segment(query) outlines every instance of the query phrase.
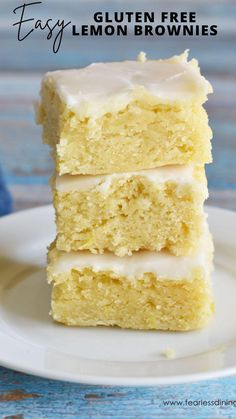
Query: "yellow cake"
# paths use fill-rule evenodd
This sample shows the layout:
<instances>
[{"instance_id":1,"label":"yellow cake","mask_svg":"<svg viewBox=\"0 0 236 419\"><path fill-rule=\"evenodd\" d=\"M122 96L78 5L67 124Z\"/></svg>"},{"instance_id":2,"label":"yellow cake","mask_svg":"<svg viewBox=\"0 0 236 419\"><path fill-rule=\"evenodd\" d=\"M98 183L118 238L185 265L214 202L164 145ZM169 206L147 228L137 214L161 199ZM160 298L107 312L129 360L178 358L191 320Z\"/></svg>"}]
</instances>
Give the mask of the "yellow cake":
<instances>
[{"instance_id":1,"label":"yellow cake","mask_svg":"<svg viewBox=\"0 0 236 419\"><path fill-rule=\"evenodd\" d=\"M205 216L203 212L203 203L208 194L204 167L182 166L167 166L161 168L143 171L95 176L88 175L60 176L56 177L54 193L54 204L56 211L57 238L56 245L58 249L66 251L87 249L94 253L98 252L103 253L105 249L111 251L120 257L142 249L159 251L163 248L178 256L192 254L197 250L199 239L202 233Z\"/></svg>"},{"instance_id":2,"label":"yellow cake","mask_svg":"<svg viewBox=\"0 0 236 419\"><path fill-rule=\"evenodd\" d=\"M130 61L92 64L86 68L57 71L47 73L42 82L41 99L38 109L38 123L42 124L44 141L51 145L59 174L105 174L150 169L171 164L203 164L211 161L211 148L210 141L212 134L208 124L208 117L202 105L207 99L207 95L212 91L211 86L201 74L196 60L187 61L187 53L166 60Z\"/></svg>"},{"instance_id":3,"label":"yellow cake","mask_svg":"<svg viewBox=\"0 0 236 419\"><path fill-rule=\"evenodd\" d=\"M85 68L48 72L42 80L41 98L37 108L37 122L42 125L44 142L50 145L55 163L55 172L52 181L53 199L56 215L57 236L48 251L47 282L52 283L51 314L54 320L70 326L118 326L123 328L183 331L201 328L207 324L214 310L210 275L212 267L213 246L203 208L204 201L208 195L204 164L211 162L211 132L206 111L203 106L212 90L210 83L202 76L196 60L188 60L188 52L163 60L146 60L144 54L140 54L139 60L92 64Z\"/></svg>"},{"instance_id":4,"label":"yellow cake","mask_svg":"<svg viewBox=\"0 0 236 419\"><path fill-rule=\"evenodd\" d=\"M190 330L205 326L208 322L214 309L210 277L212 253L212 243L208 232L204 232L199 243L199 250L195 256L175 257L165 251L159 252L153 252L141 251L135 254L121 258L110 253L95 255L87 251L72 252L68 253L58 251L53 244L50 249L47 272L49 282L53 282L51 313L54 320L73 326L118 326L123 328L142 329L177 330Z\"/></svg>"}]
</instances>

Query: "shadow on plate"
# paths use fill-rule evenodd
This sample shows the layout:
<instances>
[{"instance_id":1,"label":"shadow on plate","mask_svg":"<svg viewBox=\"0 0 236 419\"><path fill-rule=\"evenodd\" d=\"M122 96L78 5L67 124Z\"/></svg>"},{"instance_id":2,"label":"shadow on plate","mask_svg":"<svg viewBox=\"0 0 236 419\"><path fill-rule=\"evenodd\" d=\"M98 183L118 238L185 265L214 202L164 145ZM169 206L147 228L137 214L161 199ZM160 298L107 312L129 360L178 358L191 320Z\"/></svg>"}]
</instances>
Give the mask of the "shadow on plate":
<instances>
[{"instance_id":1,"label":"shadow on plate","mask_svg":"<svg viewBox=\"0 0 236 419\"><path fill-rule=\"evenodd\" d=\"M0 286L0 292L1 312L9 317L10 316L24 317L36 321L44 322L49 320L50 300L51 287L47 284L46 279L45 269L41 266L34 264L24 263L4 257L0 256L0 273L1 277Z\"/></svg>"}]
</instances>

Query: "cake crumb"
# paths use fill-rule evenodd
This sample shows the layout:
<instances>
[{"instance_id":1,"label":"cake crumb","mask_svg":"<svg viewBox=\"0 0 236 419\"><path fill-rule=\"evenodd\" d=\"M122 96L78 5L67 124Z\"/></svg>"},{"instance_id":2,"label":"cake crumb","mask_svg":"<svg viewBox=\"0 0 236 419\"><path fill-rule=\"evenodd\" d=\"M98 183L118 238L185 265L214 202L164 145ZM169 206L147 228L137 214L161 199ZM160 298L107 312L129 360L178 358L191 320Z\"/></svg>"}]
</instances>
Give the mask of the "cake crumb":
<instances>
[{"instance_id":1,"label":"cake crumb","mask_svg":"<svg viewBox=\"0 0 236 419\"><path fill-rule=\"evenodd\" d=\"M169 347L167 348L163 351L163 355L168 359L175 359L176 357L176 351L172 348Z\"/></svg>"},{"instance_id":2,"label":"cake crumb","mask_svg":"<svg viewBox=\"0 0 236 419\"><path fill-rule=\"evenodd\" d=\"M138 54L137 59L137 61L139 62L143 62L142 63L147 61L146 54L146 53L142 51Z\"/></svg>"}]
</instances>

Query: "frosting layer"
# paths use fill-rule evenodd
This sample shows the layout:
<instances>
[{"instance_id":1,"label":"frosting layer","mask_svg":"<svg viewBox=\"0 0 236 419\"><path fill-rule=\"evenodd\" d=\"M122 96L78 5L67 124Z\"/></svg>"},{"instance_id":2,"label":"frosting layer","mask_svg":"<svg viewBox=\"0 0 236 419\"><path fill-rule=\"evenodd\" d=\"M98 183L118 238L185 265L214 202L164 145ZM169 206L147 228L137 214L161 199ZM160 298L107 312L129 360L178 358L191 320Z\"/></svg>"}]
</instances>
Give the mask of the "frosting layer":
<instances>
[{"instance_id":1,"label":"frosting layer","mask_svg":"<svg viewBox=\"0 0 236 419\"><path fill-rule=\"evenodd\" d=\"M118 173L107 175L101 175L97 176L89 175L65 175L56 177L56 189L60 192L79 191L86 190L97 187L103 192L107 191L115 179L123 181L135 176L141 177L145 177L152 182L161 184L170 181L180 184L191 183L199 183L194 177L194 166L186 166L175 165L171 166L162 166L164 167L148 170L143 170L134 172ZM202 182L200 187L203 187Z\"/></svg>"},{"instance_id":2,"label":"frosting layer","mask_svg":"<svg viewBox=\"0 0 236 419\"><path fill-rule=\"evenodd\" d=\"M44 80L54 83L59 94L67 106L83 116L98 116L104 113L112 110L117 111L125 107L132 99L134 95L143 95L144 90L152 94L161 103L180 101L198 101L202 103L207 100L207 94L213 91L210 84L201 74L196 60L187 61L188 53L186 52L179 56L175 56L169 59L163 60L150 60L128 61L104 63L94 63L82 69L72 69L50 72L45 75Z\"/></svg>"},{"instance_id":3,"label":"frosting layer","mask_svg":"<svg viewBox=\"0 0 236 419\"><path fill-rule=\"evenodd\" d=\"M145 273L153 273L159 278L176 280L181 279L191 279L194 268L200 268L207 274L210 268L210 255L213 248L212 242L206 225L204 231L199 243L199 248L197 252L194 256L187 256L177 257L172 255L165 251L156 252L142 251L135 253L131 256L126 256L122 257L116 256L112 253L106 252L103 254L93 254L88 251L82 251L66 253L67 252L58 252L58 257L50 264L55 275L56 274L67 272L74 268L83 269L89 266L95 272L110 270L118 275L126 277L130 279L135 279L141 276Z\"/></svg>"}]
</instances>

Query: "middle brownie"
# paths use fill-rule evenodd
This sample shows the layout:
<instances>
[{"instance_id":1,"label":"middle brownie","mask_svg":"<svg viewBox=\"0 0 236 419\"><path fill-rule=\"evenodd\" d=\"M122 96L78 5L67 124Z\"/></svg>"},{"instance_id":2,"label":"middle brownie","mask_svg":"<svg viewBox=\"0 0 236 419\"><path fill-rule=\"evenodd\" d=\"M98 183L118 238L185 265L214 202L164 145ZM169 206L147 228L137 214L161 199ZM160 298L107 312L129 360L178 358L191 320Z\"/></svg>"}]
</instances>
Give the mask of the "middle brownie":
<instances>
[{"instance_id":1,"label":"middle brownie","mask_svg":"<svg viewBox=\"0 0 236 419\"><path fill-rule=\"evenodd\" d=\"M65 251L78 250L89 250L94 253L110 250L119 256L128 255L135 251L143 249L154 251L165 249L178 256L195 254L198 240L203 230L205 216L203 210L203 204L208 195L205 171L202 166L167 166L161 168L136 172L111 174L112 175L92 176L71 175L57 176L54 180L54 203L56 211L56 218L57 236L56 245L57 249Z\"/></svg>"}]
</instances>

